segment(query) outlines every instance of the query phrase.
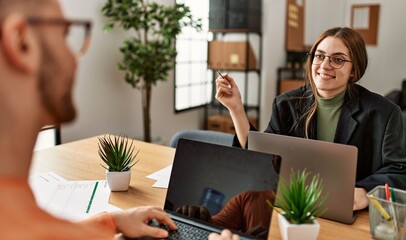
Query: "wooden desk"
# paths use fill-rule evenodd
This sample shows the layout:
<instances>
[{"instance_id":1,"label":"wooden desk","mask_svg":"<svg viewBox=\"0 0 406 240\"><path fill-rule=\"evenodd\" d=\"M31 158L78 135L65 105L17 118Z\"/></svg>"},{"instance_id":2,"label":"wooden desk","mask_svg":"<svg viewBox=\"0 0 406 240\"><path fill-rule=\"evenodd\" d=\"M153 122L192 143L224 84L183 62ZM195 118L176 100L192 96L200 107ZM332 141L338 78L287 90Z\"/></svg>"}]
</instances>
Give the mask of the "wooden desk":
<instances>
[{"instance_id":1,"label":"wooden desk","mask_svg":"<svg viewBox=\"0 0 406 240\"><path fill-rule=\"evenodd\" d=\"M68 180L99 180L106 179L105 174L105 169L100 165L102 162L98 155L98 141L97 137L93 137L87 139L60 145L35 152L33 164L31 168L31 173L39 173L52 171ZM132 174L130 186L128 192L112 192L110 196L110 203L123 209L129 208L142 205L153 205L163 207L164 201L166 194L166 189L153 188L151 187L156 181L145 177L171 164L173 160L175 149L173 148L133 140L135 141L135 150L140 150L137 158L139 161L132 169Z\"/></svg>"},{"instance_id":2,"label":"wooden desk","mask_svg":"<svg viewBox=\"0 0 406 240\"><path fill-rule=\"evenodd\" d=\"M52 171L61 176L69 180L96 180L105 179L105 170L100 165L101 161L98 155L98 141L97 137L93 137L35 152L31 173L38 173ZM116 206L124 209L137 206L146 205L154 205L163 207L164 201L166 194L166 189L151 188L155 181L144 177L171 164L173 160L175 149L134 140L136 148L140 150L138 157L140 160L132 169L132 177L130 187L128 192L112 192L110 196L110 203ZM318 220L321 226L319 239L369 239L369 217L367 212L363 212L357 218L354 224L348 225L322 219ZM278 221L276 212L272 217L270 233L268 239L281 239Z\"/></svg>"},{"instance_id":3,"label":"wooden desk","mask_svg":"<svg viewBox=\"0 0 406 240\"><path fill-rule=\"evenodd\" d=\"M342 239L361 240L370 239L369 216L367 212L361 212L353 224L351 225L344 224L319 218L318 221L320 224L320 230L318 240ZM268 239L281 239L281 235L280 233L277 212L274 211L272 215L271 226L270 233L269 231Z\"/></svg>"}]
</instances>

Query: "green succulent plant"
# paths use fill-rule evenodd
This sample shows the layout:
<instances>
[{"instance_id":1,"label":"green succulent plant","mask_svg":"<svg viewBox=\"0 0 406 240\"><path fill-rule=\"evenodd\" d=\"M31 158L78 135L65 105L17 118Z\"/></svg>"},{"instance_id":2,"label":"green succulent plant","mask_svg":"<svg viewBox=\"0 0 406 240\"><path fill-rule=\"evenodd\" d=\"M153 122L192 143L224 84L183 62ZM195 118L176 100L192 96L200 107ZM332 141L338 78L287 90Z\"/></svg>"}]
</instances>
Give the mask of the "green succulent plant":
<instances>
[{"instance_id":1,"label":"green succulent plant","mask_svg":"<svg viewBox=\"0 0 406 240\"><path fill-rule=\"evenodd\" d=\"M107 134L102 137L97 138L99 139L98 148L99 148L98 153L105 165L101 164L102 167L111 172L122 172L130 170L139 160L135 160L136 156L138 155L139 151L134 154L134 148L133 143L127 136L123 135L115 135Z\"/></svg>"},{"instance_id":2,"label":"green succulent plant","mask_svg":"<svg viewBox=\"0 0 406 240\"><path fill-rule=\"evenodd\" d=\"M306 169L295 172L292 168L291 172L289 185L285 179L280 179L281 182L278 187L278 193L275 200L279 208L275 208L274 204L267 200L267 203L279 213L283 215L286 219L288 221L293 224L304 224L313 223L315 219L321 215L327 210L322 208L329 195L322 196L323 183L318 174L313 176L311 182L307 186L306 181L310 173Z\"/></svg>"}]
</instances>

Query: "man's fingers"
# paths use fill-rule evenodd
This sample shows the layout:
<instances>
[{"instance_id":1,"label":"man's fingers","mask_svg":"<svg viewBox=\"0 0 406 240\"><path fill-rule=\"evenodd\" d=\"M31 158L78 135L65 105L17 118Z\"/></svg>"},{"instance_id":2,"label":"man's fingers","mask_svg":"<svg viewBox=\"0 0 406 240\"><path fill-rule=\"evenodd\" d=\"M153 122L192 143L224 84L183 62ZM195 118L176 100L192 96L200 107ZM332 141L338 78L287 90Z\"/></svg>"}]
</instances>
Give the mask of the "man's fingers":
<instances>
[{"instance_id":1,"label":"man's fingers","mask_svg":"<svg viewBox=\"0 0 406 240\"><path fill-rule=\"evenodd\" d=\"M156 238L167 238L169 234L167 230L158 227L146 226L145 229L145 231L143 235L148 236L149 236Z\"/></svg>"},{"instance_id":2,"label":"man's fingers","mask_svg":"<svg viewBox=\"0 0 406 240\"><path fill-rule=\"evenodd\" d=\"M200 217L196 214L200 212L198 210L197 212L197 207L195 206L190 206L189 209L188 216L194 218L198 218Z\"/></svg>"},{"instance_id":3,"label":"man's fingers","mask_svg":"<svg viewBox=\"0 0 406 240\"><path fill-rule=\"evenodd\" d=\"M210 214L206 208L202 207L200 207L200 219L206 221L208 221L210 218L211 217Z\"/></svg>"},{"instance_id":4,"label":"man's fingers","mask_svg":"<svg viewBox=\"0 0 406 240\"><path fill-rule=\"evenodd\" d=\"M163 223L167 225L171 230L176 230L177 228L177 227L174 222L169 216L168 214L163 211L156 211L158 212L154 213L154 217L159 223Z\"/></svg>"},{"instance_id":5,"label":"man's fingers","mask_svg":"<svg viewBox=\"0 0 406 240\"><path fill-rule=\"evenodd\" d=\"M220 235L216 233L211 233L208 238L210 240L240 240L239 236L237 234L233 234L228 230L226 229L221 232L221 235Z\"/></svg>"}]
</instances>

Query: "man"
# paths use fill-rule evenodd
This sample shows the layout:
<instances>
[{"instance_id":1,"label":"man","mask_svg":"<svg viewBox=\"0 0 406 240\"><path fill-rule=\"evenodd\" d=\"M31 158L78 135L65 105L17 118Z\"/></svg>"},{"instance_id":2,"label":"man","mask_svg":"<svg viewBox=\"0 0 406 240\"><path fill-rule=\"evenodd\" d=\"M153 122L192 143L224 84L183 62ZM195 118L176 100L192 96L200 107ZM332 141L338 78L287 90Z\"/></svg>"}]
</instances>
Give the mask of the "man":
<instances>
[{"instance_id":1,"label":"man","mask_svg":"<svg viewBox=\"0 0 406 240\"><path fill-rule=\"evenodd\" d=\"M114 213L103 213L82 222L75 223L55 218L37 207L34 197L28 185L28 178L33 149L38 132L43 125L65 123L75 118L75 109L72 102L72 91L74 76L76 68L76 58L66 42L65 38L71 26L76 25L89 29L91 23L80 21L70 21L64 18L57 0L0 0L0 156L0 239L111 239L120 237L118 233L131 237L148 235L159 238L164 238L168 236L168 232L158 228L150 227L145 223L154 218L167 225L172 229L176 229L176 225L161 209L152 207L142 207Z\"/></svg>"}]
</instances>

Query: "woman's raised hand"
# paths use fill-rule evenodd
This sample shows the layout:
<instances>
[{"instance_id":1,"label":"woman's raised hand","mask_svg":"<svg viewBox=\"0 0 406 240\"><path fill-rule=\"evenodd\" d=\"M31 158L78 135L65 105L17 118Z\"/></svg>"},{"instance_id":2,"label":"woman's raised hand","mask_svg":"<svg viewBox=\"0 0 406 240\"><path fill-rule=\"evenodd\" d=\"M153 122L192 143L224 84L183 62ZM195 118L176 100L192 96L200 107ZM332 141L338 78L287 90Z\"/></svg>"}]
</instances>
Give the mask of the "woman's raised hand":
<instances>
[{"instance_id":1,"label":"woman's raised hand","mask_svg":"<svg viewBox=\"0 0 406 240\"><path fill-rule=\"evenodd\" d=\"M222 74L222 76L219 76L216 80L216 99L222 104L231 112L232 112L243 109L243 106L240 93L238 87L235 82L234 79L226 74Z\"/></svg>"}]
</instances>

